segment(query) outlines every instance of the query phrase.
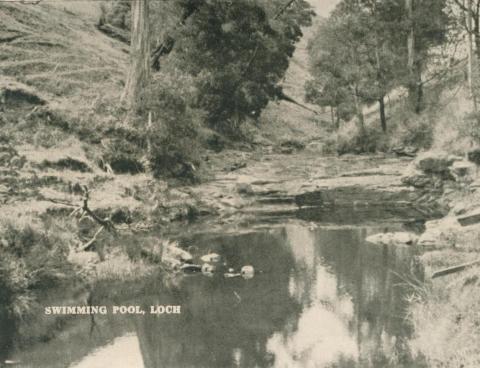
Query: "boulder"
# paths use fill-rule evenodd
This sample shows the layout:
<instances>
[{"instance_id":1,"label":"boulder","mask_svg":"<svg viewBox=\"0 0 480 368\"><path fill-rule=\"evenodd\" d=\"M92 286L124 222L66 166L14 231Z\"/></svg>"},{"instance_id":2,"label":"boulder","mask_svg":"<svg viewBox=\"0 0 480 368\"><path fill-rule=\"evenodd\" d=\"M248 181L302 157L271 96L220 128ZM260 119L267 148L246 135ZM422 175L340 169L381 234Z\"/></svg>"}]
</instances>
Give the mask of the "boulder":
<instances>
[{"instance_id":1,"label":"boulder","mask_svg":"<svg viewBox=\"0 0 480 368\"><path fill-rule=\"evenodd\" d=\"M450 167L456 159L455 157L451 156L444 152L433 151L429 151L417 157L415 161L415 167L425 173L430 174L434 174L447 175L448 177Z\"/></svg>"},{"instance_id":2,"label":"boulder","mask_svg":"<svg viewBox=\"0 0 480 368\"><path fill-rule=\"evenodd\" d=\"M476 175L477 171L477 168L475 164L471 162L464 160L460 161L455 161L452 165L450 169L451 173L457 178L467 179L469 178L473 180L473 179Z\"/></svg>"},{"instance_id":3,"label":"boulder","mask_svg":"<svg viewBox=\"0 0 480 368\"><path fill-rule=\"evenodd\" d=\"M414 170L409 170L402 176L401 181L403 184L411 186L417 188L423 188L431 186L434 186L434 180L431 176L424 173L422 171L413 169Z\"/></svg>"},{"instance_id":4,"label":"boulder","mask_svg":"<svg viewBox=\"0 0 480 368\"><path fill-rule=\"evenodd\" d=\"M459 222L461 226L467 226L475 224L480 223L480 210L478 209L476 210L466 214L462 214L462 215L457 217L457 221Z\"/></svg>"},{"instance_id":5,"label":"boulder","mask_svg":"<svg viewBox=\"0 0 480 368\"><path fill-rule=\"evenodd\" d=\"M429 250L449 248L455 247L456 244L457 234L462 231L461 226L455 217L446 217L439 220L427 221L425 225L426 229L424 233L420 237L417 244Z\"/></svg>"},{"instance_id":6,"label":"boulder","mask_svg":"<svg viewBox=\"0 0 480 368\"><path fill-rule=\"evenodd\" d=\"M471 150L467 153L468 160L473 163L477 165L480 165L480 148L476 148Z\"/></svg>"},{"instance_id":7,"label":"boulder","mask_svg":"<svg viewBox=\"0 0 480 368\"><path fill-rule=\"evenodd\" d=\"M368 242L379 245L415 245L417 242L419 237L416 234L404 232L393 232L391 233L380 233L372 235L366 238Z\"/></svg>"},{"instance_id":8,"label":"boulder","mask_svg":"<svg viewBox=\"0 0 480 368\"><path fill-rule=\"evenodd\" d=\"M280 143L276 150L276 152L284 154L291 154L305 149L305 144L302 142L297 140L289 139Z\"/></svg>"},{"instance_id":9,"label":"boulder","mask_svg":"<svg viewBox=\"0 0 480 368\"><path fill-rule=\"evenodd\" d=\"M392 148L392 152L401 157L403 156L410 157L415 157L418 150L418 148L413 146L405 146L401 145Z\"/></svg>"},{"instance_id":10,"label":"boulder","mask_svg":"<svg viewBox=\"0 0 480 368\"><path fill-rule=\"evenodd\" d=\"M248 195L254 195L254 191L251 185L247 183L237 183L236 185L236 189L239 194Z\"/></svg>"}]
</instances>

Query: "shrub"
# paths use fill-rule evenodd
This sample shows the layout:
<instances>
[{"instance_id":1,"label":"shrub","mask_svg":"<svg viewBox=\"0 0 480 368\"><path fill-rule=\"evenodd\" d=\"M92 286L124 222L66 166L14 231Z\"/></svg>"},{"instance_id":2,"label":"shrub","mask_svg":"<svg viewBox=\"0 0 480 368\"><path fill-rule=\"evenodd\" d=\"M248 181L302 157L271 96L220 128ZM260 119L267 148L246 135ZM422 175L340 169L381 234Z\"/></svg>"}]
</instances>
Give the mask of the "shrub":
<instances>
[{"instance_id":1,"label":"shrub","mask_svg":"<svg viewBox=\"0 0 480 368\"><path fill-rule=\"evenodd\" d=\"M372 153L385 150L385 137L380 130L366 126L363 130L353 124L355 123L351 122L345 125L338 133L337 144L337 154L343 154L352 153L356 154L365 153Z\"/></svg>"},{"instance_id":2,"label":"shrub","mask_svg":"<svg viewBox=\"0 0 480 368\"><path fill-rule=\"evenodd\" d=\"M20 317L29 310L30 305L35 301L35 291L54 287L64 282L73 280L76 276L75 268L67 260L69 249L74 239L58 235L60 230L52 223L35 224L31 218L27 221L0 220L0 231L1 235L0 244L0 299L5 302L10 313L15 316Z\"/></svg>"},{"instance_id":3,"label":"shrub","mask_svg":"<svg viewBox=\"0 0 480 368\"><path fill-rule=\"evenodd\" d=\"M145 133L149 136L146 140L149 145L148 160L154 175L180 178L189 182L196 181L197 176L196 172L200 163L199 158L198 131L201 124L203 115L202 111L193 109L187 104L189 85L190 80L181 76L177 80L163 73L162 83L153 83L148 93L149 98L148 109L153 112L151 132ZM148 120L144 115L143 119Z\"/></svg>"},{"instance_id":4,"label":"shrub","mask_svg":"<svg viewBox=\"0 0 480 368\"><path fill-rule=\"evenodd\" d=\"M123 138L115 138L108 141L105 145L105 149L99 166L104 169L106 164L110 165L111 169L116 173L125 173L136 174L144 171L144 166L142 162L142 148Z\"/></svg>"}]
</instances>

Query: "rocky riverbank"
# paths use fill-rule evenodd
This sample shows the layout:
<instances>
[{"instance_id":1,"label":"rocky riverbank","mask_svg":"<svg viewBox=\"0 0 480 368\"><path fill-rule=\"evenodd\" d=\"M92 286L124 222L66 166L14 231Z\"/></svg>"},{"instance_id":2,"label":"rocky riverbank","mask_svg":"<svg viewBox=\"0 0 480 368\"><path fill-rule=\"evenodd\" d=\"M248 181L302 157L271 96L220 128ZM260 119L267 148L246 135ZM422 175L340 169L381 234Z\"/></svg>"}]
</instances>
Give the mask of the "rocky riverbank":
<instances>
[{"instance_id":1,"label":"rocky riverbank","mask_svg":"<svg viewBox=\"0 0 480 368\"><path fill-rule=\"evenodd\" d=\"M479 281L480 263L475 262L480 260L480 180L478 176L478 150L468 153L468 159L439 152L430 152L419 156L409 167L403 177L402 181L424 192L424 196L433 196L446 213L444 217L426 222L424 231L420 236L404 233L378 234L367 239L372 242L385 245L417 245L421 250L420 262L425 266L426 282L417 284L417 293L412 297L410 310L416 336L410 343L412 350L417 354L424 357L430 367L478 367L480 363L480 336L478 327L480 323L478 311L480 303Z\"/></svg>"}]
</instances>

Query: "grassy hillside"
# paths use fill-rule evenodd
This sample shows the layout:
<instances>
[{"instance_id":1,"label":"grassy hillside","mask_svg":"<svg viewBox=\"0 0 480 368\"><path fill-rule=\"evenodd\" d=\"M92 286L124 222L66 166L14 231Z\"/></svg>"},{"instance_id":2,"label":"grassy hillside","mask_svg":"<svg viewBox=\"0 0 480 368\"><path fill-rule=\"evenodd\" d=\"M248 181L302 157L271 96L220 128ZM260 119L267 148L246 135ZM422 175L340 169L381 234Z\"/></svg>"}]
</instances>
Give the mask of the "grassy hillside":
<instances>
[{"instance_id":1,"label":"grassy hillside","mask_svg":"<svg viewBox=\"0 0 480 368\"><path fill-rule=\"evenodd\" d=\"M3 41L0 45L0 75L7 76L36 89L47 101L51 110L68 112L77 117L99 112L100 105L114 104L118 98L121 88L127 60L127 51L123 45L105 36L94 27L93 19L89 18L85 19L73 13L45 4L34 5L2 3L0 7L0 36Z\"/></svg>"}]
</instances>

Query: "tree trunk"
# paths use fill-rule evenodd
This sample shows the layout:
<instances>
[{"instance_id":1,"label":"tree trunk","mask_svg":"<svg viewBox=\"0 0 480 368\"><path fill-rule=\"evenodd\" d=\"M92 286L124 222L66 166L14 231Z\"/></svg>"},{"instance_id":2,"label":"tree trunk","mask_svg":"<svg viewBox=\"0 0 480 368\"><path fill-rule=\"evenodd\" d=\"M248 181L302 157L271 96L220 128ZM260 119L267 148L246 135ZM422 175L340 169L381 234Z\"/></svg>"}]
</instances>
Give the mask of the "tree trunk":
<instances>
[{"instance_id":1,"label":"tree trunk","mask_svg":"<svg viewBox=\"0 0 480 368\"><path fill-rule=\"evenodd\" d=\"M356 113L359 125L362 131L365 129L364 120L363 110L358 97L358 92L357 87L354 87L353 90L354 103L355 105Z\"/></svg>"},{"instance_id":2,"label":"tree trunk","mask_svg":"<svg viewBox=\"0 0 480 368\"><path fill-rule=\"evenodd\" d=\"M131 111L137 111L142 105L145 98L144 94L150 75L150 53L149 30L149 21L148 0L132 0L131 4L132 10L132 26L131 37L130 64L125 87L121 100L127 107Z\"/></svg>"},{"instance_id":3,"label":"tree trunk","mask_svg":"<svg viewBox=\"0 0 480 368\"><path fill-rule=\"evenodd\" d=\"M474 89L473 76L473 61L474 63L473 54L473 21L472 23L473 0L467 0L467 11L465 13L466 18L467 40L468 46L467 44L468 64L468 85L470 94L472 99L474 111L477 112L477 104L476 97Z\"/></svg>"},{"instance_id":4,"label":"tree trunk","mask_svg":"<svg viewBox=\"0 0 480 368\"><path fill-rule=\"evenodd\" d=\"M386 116L385 111L385 107L384 96L382 96L379 100L379 109L382 132L383 130L384 134L387 130Z\"/></svg>"},{"instance_id":5,"label":"tree trunk","mask_svg":"<svg viewBox=\"0 0 480 368\"><path fill-rule=\"evenodd\" d=\"M409 28L407 42L408 57L407 62L408 69L412 76L415 63L415 32L413 18L413 0L406 0L406 7L409 25Z\"/></svg>"},{"instance_id":6,"label":"tree trunk","mask_svg":"<svg viewBox=\"0 0 480 368\"><path fill-rule=\"evenodd\" d=\"M476 9L473 20L474 25L473 28L475 47L476 45L475 50L477 61L478 63L480 60L480 8L479 10L480 1L477 0Z\"/></svg>"},{"instance_id":7,"label":"tree trunk","mask_svg":"<svg viewBox=\"0 0 480 368\"><path fill-rule=\"evenodd\" d=\"M406 0L406 9L408 18L409 26L407 41L407 47L408 53L407 62L407 66L409 73L409 79L408 83L409 97L411 103L416 113L420 113L423 96L423 90L421 80L421 68L416 56L416 52L414 12L414 0Z\"/></svg>"}]
</instances>

